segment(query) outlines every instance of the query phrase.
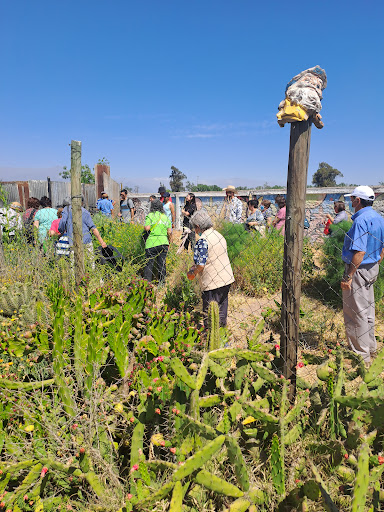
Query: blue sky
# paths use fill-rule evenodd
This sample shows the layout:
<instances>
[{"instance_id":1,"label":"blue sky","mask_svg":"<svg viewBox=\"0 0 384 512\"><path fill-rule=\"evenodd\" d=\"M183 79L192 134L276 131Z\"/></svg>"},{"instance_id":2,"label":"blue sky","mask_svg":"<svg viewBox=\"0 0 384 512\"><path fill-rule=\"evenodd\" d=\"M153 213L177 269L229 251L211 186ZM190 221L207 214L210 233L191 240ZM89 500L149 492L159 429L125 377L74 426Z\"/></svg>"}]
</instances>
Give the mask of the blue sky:
<instances>
[{"instance_id":1,"label":"blue sky","mask_svg":"<svg viewBox=\"0 0 384 512\"><path fill-rule=\"evenodd\" d=\"M172 164L183 171L192 182L241 185L286 184L289 138L289 127L280 128L276 121L277 106L284 97L285 85L297 72L319 64L328 74L328 86L324 92L322 113L326 128L320 131L313 127L308 182L320 161L326 161L344 173L344 182L374 184L384 180L382 148L384 131L382 119L384 40L382 34L384 3L380 1L355 1L292 3L273 1L268 3L248 0L84 0L26 1L2 2L0 10L0 63L3 76L0 83L0 180L56 178L63 165L70 166L70 140L82 140L82 162L92 166L103 156L110 161L112 177L143 192L156 190L160 181L166 181Z\"/></svg>"}]
</instances>

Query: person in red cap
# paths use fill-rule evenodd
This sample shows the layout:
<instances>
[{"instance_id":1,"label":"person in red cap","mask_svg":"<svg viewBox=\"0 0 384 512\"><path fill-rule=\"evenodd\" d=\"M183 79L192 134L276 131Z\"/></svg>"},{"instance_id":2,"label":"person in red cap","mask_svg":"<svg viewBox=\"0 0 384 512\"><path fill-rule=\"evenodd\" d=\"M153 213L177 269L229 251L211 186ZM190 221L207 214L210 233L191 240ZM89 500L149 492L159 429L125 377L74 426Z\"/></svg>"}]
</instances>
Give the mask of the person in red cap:
<instances>
[{"instance_id":1,"label":"person in red cap","mask_svg":"<svg viewBox=\"0 0 384 512\"><path fill-rule=\"evenodd\" d=\"M342 259L345 264L345 269L341 284L343 299L343 309L347 340L351 349L362 357L366 364L371 363L371 357L376 354L377 346L374 329L375 321L375 305L373 285L377 279L380 264L384 256L384 218L371 207L375 198L374 191L369 186L359 186L351 193L344 196L350 196L355 213L352 217L353 225L345 236L342 254Z\"/></svg>"}]
</instances>

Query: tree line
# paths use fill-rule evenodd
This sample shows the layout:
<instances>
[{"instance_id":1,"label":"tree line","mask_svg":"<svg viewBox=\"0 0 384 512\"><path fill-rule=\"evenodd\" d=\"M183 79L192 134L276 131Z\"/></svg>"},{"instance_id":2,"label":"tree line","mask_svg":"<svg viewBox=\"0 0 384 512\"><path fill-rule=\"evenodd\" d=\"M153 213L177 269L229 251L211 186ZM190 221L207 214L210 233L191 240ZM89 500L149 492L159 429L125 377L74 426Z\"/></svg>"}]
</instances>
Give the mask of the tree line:
<instances>
[{"instance_id":1,"label":"tree line","mask_svg":"<svg viewBox=\"0 0 384 512\"><path fill-rule=\"evenodd\" d=\"M176 166L171 166L171 172L169 176L169 192L180 192L184 191L195 192L222 191L224 188L216 184L210 185L199 183L195 184L187 179L187 175L180 170ZM336 184L336 178L343 177L343 174L337 169L325 162L320 162L317 169L312 177L312 186L317 187L336 187L357 186L353 183L349 184L343 182ZM89 166L86 164L81 167L81 179L82 183L95 183L95 177ZM236 188L240 190L282 189L284 185L270 185L266 182L261 186L251 187L240 185ZM58 174L64 179L70 179L70 170L63 166L63 171ZM97 164L102 164L109 165L109 161L104 157L98 160ZM138 193L139 187L129 187L124 187L130 192ZM379 182L379 185L384 185L384 182ZM159 186L165 186L162 182ZM183 184L186 179L186 185Z\"/></svg>"}]
</instances>

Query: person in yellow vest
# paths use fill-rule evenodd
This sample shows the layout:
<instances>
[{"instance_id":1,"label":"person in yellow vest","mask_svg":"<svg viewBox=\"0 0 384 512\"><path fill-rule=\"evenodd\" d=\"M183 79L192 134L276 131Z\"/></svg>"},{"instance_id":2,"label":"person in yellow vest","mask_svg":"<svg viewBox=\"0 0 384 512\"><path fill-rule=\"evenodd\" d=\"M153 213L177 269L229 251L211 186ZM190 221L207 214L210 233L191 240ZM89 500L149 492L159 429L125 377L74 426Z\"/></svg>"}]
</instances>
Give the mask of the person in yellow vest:
<instances>
[{"instance_id":1,"label":"person in yellow vest","mask_svg":"<svg viewBox=\"0 0 384 512\"><path fill-rule=\"evenodd\" d=\"M188 271L187 276L189 280L199 277L202 294L203 306L203 311L205 314L205 324L207 327L207 321L206 314L208 310L209 303L213 301L217 302L219 306L220 320L220 326L226 326L227 322L228 302L228 295L231 284L234 282L234 277L227 251L227 244L225 239L220 233L213 229L213 224L211 218L205 210L199 210L193 214L190 220L190 226L200 237L195 245L194 252L194 264Z\"/></svg>"}]
</instances>

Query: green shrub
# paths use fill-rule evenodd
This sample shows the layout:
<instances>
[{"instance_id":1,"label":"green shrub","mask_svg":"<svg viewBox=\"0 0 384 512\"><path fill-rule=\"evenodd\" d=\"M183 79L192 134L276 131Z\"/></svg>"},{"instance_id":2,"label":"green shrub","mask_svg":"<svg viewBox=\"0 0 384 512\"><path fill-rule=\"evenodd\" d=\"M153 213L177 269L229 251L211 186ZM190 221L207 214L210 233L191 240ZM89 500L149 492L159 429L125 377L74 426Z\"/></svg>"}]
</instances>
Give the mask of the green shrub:
<instances>
[{"instance_id":1,"label":"green shrub","mask_svg":"<svg viewBox=\"0 0 384 512\"><path fill-rule=\"evenodd\" d=\"M200 303L200 296L196 292L193 282L188 279L185 275L181 275L177 283L174 287L169 287L166 292L164 299L164 303L171 309L175 309L177 311L183 311L191 310Z\"/></svg>"},{"instance_id":2,"label":"green shrub","mask_svg":"<svg viewBox=\"0 0 384 512\"><path fill-rule=\"evenodd\" d=\"M180 254L176 254L176 246L172 245L170 249L167 258L167 270L166 291L163 301L169 309L174 309L177 311L192 311L200 303L201 295L198 279L191 281L187 278L187 272L193 262L192 257L186 250Z\"/></svg>"},{"instance_id":3,"label":"green shrub","mask_svg":"<svg viewBox=\"0 0 384 512\"><path fill-rule=\"evenodd\" d=\"M268 232L263 236L256 231L249 232L244 229L243 225L234 225L226 222L219 230L227 240L228 253L234 273L236 288L248 294L257 296L267 293L273 293L281 289L283 269L284 237L275 230ZM313 251L309 241L304 239L302 268L304 280L313 273Z\"/></svg>"},{"instance_id":4,"label":"green shrub","mask_svg":"<svg viewBox=\"0 0 384 512\"><path fill-rule=\"evenodd\" d=\"M99 231L102 238L107 244L116 247L127 260L133 262L138 263L144 259L144 245L142 237L143 227L140 225L120 222L119 220L109 218L100 214L96 214L93 218L96 226Z\"/></svg>"}]
</instances>

